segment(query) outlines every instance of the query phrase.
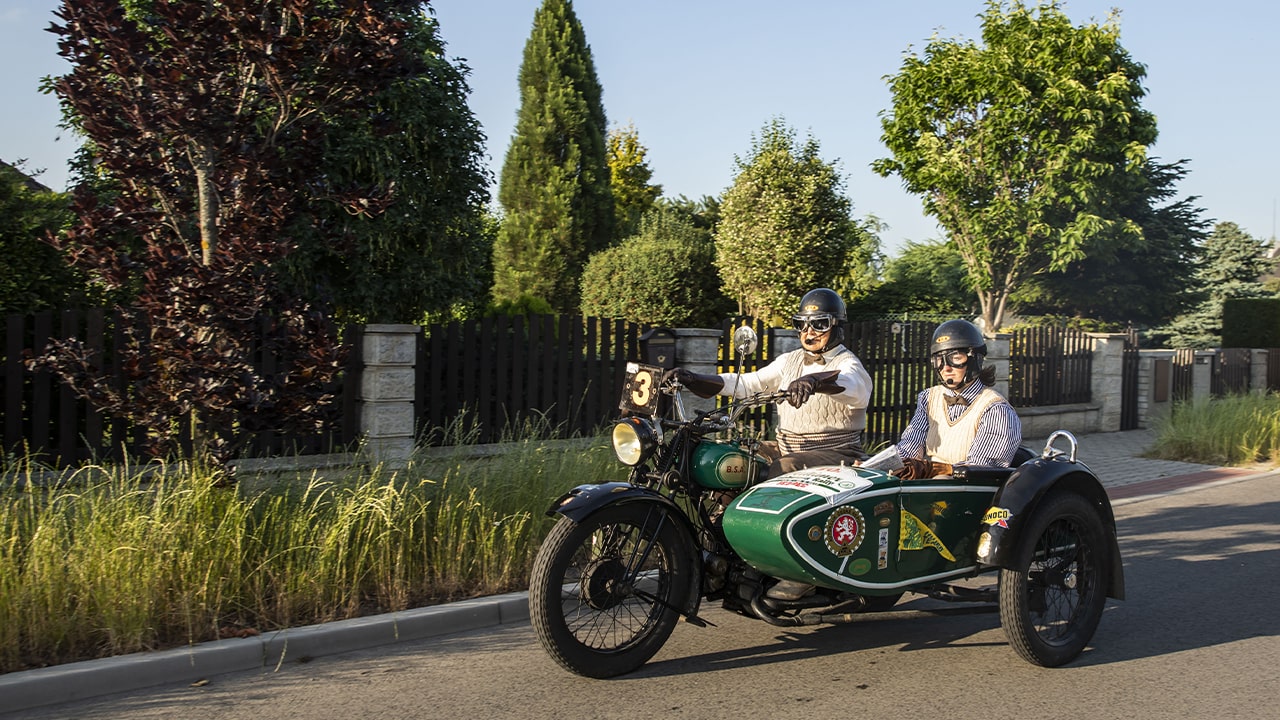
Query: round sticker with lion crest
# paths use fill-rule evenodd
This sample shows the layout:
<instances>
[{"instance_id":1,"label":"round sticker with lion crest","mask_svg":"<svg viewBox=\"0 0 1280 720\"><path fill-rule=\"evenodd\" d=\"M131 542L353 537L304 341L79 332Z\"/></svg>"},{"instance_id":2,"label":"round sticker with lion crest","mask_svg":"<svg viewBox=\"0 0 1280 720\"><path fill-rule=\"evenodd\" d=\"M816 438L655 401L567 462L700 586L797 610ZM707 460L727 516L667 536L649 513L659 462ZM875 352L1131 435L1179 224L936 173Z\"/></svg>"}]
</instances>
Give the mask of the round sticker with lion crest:
<instances>
[{"instance_id":1,"label":"round sticker with lion crest","mask_svg":"<svg viewBox=\"0 0 1280 720\"><path fill-rule=\"evenodd\" d=\"M856 551L863 541L865 534L865 523L862 513L855 506L843 506L834 510L827 519L824 535L824 540L829 550L838 557L845 557Z\"/></svg>"}]
</instances>

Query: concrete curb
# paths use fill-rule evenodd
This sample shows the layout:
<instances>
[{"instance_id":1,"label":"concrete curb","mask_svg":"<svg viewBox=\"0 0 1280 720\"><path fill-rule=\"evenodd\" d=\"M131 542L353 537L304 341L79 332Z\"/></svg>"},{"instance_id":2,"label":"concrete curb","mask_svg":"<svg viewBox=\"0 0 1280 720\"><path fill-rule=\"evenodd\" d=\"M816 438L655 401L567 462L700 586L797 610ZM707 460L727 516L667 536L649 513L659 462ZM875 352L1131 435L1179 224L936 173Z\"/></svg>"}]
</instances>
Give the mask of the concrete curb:
<instances>
[{"instance_id":1,"label":"concrete curb","mask_svg":"<svg viewBox=\"0 0 1280 720\"><path fill-rule=\"evenodd\" d=\"M0 714L167 684L188 683L225 673L257 669L277 670L287 662L304 662L314 658L492 626L527 622L529 617L527 593L519 592L393 613L277 631L250 638L222 640L180 648L93 660L0 675Z\"/></svg>"}]
</instances>

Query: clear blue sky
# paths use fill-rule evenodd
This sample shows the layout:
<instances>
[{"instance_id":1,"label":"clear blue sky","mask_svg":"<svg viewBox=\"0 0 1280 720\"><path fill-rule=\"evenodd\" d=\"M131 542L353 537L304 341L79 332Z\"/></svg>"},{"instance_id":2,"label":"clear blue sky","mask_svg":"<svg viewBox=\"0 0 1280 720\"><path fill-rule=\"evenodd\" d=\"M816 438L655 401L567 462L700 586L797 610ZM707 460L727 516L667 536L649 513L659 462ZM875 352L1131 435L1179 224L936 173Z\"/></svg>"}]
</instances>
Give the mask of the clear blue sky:
<instances>
[{"instance_id":1,"label":"clear blue sky","mask_svg":"<svg viewBox=\"0 0 1280 720\"><path fill-rule=\"evenodd\" d=\"M883 237L891 254L905 241L937 237L937 228L895 178L881 178L869 170L869 162L887 153L880 141L879 113L891 104L884 76L898 71L904 50L923 47L931 35L977 39L982 0L578 0L573 4L592 49L610 126L635 124L655 179L669 196L718 195L733 182L734 158L748 153L752 137L775 115L818 140L824 160L838 162L857 216L875 215L890 225ZM1075 24L1104 20L1112 6L1120 9L1121 41L1133 58L1147 66L1145 107L1157 115L1160 134L1151 154L1164 160L1190 159L1190 175L1179 187L1181 195L1198 195L1209 219L1233 221L1258 238L1274 236L1280 187L1280 42L1280 3L1257 0L1071 0L1061 5ZM65 162L76 146L75 139L59 133L56 101L37 92L40 77L65 72L53 35L44 31L59 0L0 0L0 92L7 104L0 118L0 160L28 159L28 169L47 168L41 180L57 190L66 186ZM450 57L463 57L472 70L470 106L488 135L489 165L499 172L518 109L517 72L538 0L438 0L433 3Z\"/></svg>"}]
</instances>

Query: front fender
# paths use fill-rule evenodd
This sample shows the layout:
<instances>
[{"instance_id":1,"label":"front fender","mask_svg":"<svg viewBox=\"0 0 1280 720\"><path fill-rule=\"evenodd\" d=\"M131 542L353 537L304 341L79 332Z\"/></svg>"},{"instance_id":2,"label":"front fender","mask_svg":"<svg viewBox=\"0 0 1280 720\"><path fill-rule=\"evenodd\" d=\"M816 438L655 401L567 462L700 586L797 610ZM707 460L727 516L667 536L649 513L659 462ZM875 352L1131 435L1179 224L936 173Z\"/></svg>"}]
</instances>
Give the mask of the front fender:
<instances>
[{"instance_id":1,"label":"front fender","mask_svg":"<svg viewBox=\"0 0 1280 720\"><path fill-rule=\"evenodd\" d=\"M1010 566L1022 529L1039 503L1053 491L1076 492L1092 503L1097 510L1105 531L1110 551L1110 574L1107 591L1109 598L1124 599L1123 567L1119 551L1114 515L1107 493L1093 472L1084 464L1059 457L1050 459L1038 458L1021 464L994 496L991 508L983 519L983 530L989 537L985 553L980 550L979 561L988 566L1006 568Z\"/></svg>"},{"instance_id":2,"label":"front fender","mask_svg":"<svg viewBox=\"0 0 1280 720\"><path fill-rule=\"evenodd\" d=\"M687 536L691 547L696 548L699 534L684 510L670 498L650 488L623 482L609 482L597 484L588 484L577 486L557 499L546 512L547 516L562 515L576 522L580 522L588 516L606 506L619 503L642 502L657 503L667 510L669 515L678 519L680 526ZM696 562L701 563L700 554L696 553Z\"/></svg>"},{"instance_id":3,"label":"front fender","mask_svg":"<svg viewBox=\"0 0 1280 720\"><path fill-rule=\"evenodd\" d=\"M558 498L546 511L546 516L563 515L578 523L590 514L607 505L620 502L655 501L672 509L688 525L688 521L683 512L671 499L649 488L624 482L609 482L597 484L586 484L575 487Z\"/></svg>"}]
</instances>

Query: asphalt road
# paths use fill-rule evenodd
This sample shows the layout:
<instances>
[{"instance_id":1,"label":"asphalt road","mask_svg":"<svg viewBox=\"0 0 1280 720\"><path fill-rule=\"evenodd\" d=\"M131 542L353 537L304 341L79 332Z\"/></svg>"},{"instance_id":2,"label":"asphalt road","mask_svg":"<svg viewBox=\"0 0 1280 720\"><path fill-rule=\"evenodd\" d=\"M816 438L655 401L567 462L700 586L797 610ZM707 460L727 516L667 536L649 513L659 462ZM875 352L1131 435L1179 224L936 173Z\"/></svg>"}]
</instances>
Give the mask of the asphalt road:
<instances>
[{"instance_id":1,"label":"asphalt road","mask_svg":"<svg viewBox=\"0 0 1280 720\"><path fill-rule=\"evenodd\" d=\"M1280 578L1280 476L1271 474L1117 504L1116 509L1126 570L1128 600L1110 601L1092 646L1067 668L1043 669L1024 662L1008 647L996 613L941 617L896 613L851 625L784 630L714 609L705 615L718 627L680 626L656 658L631 676L605 681L584 679L563 671L544 654L527 624L508 625L315 659L308 663L215 676L202 685L159 688L36 709L8 718L214 718L268 720L276 718L607 718L842 717L971 718L1261 718L1275 715L1276 667L1280 667L1280 617L1275 601ZM933 605L935 601L908 595L898 607Z\"/></svg>"}]
</instances>

